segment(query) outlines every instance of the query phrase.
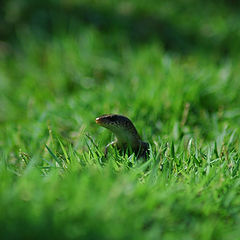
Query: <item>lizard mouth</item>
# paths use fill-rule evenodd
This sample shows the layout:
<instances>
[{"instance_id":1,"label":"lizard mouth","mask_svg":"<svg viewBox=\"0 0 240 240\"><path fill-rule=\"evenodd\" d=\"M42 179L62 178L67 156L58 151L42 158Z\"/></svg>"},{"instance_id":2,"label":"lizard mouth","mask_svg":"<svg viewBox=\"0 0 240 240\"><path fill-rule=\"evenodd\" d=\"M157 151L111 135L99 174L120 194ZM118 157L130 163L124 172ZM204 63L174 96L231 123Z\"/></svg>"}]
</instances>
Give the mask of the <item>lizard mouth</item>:
<instances>
[{"instance_id":1,"label":"lizard mouth","mask_svg":"<svg viewBox=\"0 0 240 240\"><path fill-rule=\"evenodd\" d=\"M101 118L99 117L97 118L95 119L97 120L95 120L97 124L101 125L102 123Z\"/></svg>"}]
</instances>

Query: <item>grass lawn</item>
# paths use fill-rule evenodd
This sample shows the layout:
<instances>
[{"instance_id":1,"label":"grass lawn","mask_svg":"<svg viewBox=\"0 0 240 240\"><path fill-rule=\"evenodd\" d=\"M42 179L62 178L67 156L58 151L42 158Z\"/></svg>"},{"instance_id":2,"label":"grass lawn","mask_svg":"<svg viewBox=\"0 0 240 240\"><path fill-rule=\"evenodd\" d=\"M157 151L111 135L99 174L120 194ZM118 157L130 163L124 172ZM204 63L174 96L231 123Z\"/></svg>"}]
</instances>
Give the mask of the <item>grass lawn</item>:
<instances>
[{"instance_id":1,"label":"grass lawn","mask_svg":"<svg viewBox=\"0 0 240 240\"><path fill-rule=\"evenodd\" d=\"M11 0L4 2L4 19L0 26L3 38L0 47L0 239L136 239L233 240L240 239L240 122L240 18L234 1L197 1L193 4L190 0L158 2L150 0L148 4L138 0L124 1L62 1L58 4L54 0L40 2ZM95 123L95 118L106 113L116 113L128 116L134 123L144 141L150 142L150 157L145 161L136 159L135 155L123 156L113 149L104 159L104 146L115 138L110 132Z\"/></svg>"}]
</instances>

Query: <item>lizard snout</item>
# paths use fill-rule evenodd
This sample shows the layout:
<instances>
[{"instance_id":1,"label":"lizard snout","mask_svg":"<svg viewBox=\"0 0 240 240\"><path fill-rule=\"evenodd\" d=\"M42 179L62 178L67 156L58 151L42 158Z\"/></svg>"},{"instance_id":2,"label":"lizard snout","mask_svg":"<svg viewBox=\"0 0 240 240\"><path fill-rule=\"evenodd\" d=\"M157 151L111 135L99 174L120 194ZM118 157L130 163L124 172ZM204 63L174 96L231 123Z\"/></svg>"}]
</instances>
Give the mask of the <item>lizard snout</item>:
<instances>
[{"instance_id":1,"label":"lizard snout","mask_svg":"<svg viewBox=\"0 0 240 240\"><path fill-rule=\"evenodd\" d=\"M95 120L97 124L102 126L104 124L104 120L100 117L97 117L99 118L95 118L97 119Z\"/></svg>"},{"instance_id":2,"label":"lizard snout","mask_svg":"<svg viewBox=\"0 0 240 240\"><path fill-rule=\"evenodd\" d=\"M96 120L95 120L97 124L100 124L101 122L100 118L96 118Z\"/></svg>"}]
</instances>

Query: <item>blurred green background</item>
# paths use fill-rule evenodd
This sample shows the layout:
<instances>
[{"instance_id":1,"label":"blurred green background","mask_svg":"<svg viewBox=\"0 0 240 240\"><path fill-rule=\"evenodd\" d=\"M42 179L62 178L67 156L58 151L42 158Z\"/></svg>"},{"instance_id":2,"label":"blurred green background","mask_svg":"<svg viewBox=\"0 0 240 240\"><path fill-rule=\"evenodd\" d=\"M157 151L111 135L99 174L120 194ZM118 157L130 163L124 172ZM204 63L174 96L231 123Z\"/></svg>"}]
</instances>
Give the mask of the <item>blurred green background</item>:
<instances>
[{"instance_id":1,"label":"blurred green background","mask_svg":"<svg viewBox=\"0 0 240 240\"><path fill-rule=\"evenodd\" d=\"M150 1L134 0L127 1L55 0L2 0L0 10L0 143L1 154L0 177L0 225L4 226L0 231L2 239L30 238L111 239L196 239L236 239L239 235L239 177L240 85L240 3L236 0L192 0ZM104 163L101 155L104 147L113 137L108 131L95 125L95 118L105 113L119 113L131 118L144 140L150 142L152 148L150 160L146 163L138 163L129 168L132 158L111 155Z\"/></svg>"}]
</instances>

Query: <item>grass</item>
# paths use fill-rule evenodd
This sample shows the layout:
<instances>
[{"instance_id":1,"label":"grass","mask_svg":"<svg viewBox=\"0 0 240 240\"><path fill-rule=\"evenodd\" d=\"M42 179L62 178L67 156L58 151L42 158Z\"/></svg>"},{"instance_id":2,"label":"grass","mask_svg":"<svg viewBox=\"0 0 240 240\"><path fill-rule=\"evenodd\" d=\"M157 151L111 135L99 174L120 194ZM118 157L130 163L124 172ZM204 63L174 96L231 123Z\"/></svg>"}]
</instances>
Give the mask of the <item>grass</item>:
<instances>
[{"instance_id":1,"label":"grass","mask_svg":"<svg viewBox=\"0 0 240 240\"><path fill-rule=\"evenodd\" d=\"M206 16L198 20L197 9L201 3L194 5L185 0L169 4L145 5L132 1L128 4L121 1L112 6L110 0L99 3L90 2L53 5L55 1L49 1L50 7L44 2L36 7L32 4L15 8L19 2L5 3L7 11L5 18L9 31L3 29L6 38L0 47L0 147L1 151L0 172L0 239L7 239L160 239L238 239L240 226L240 182L239 178L240 152L239 142L240 124L239 40L238 32L233 31L240 22L231 4L221 1L217 9L208 2ZM104 146L114 137L106 130L95 125L95 117L105 113L121 113L132 119L143 139L151 144L150 158L146 161L137 160L134 155L122 156L112 148L106 160L103 155ZM185 9L180 16L178 11ZM222 13L226 20L222 22ZM184 21L187 17L193 21Z\"/></svg>"}]
</instances>

